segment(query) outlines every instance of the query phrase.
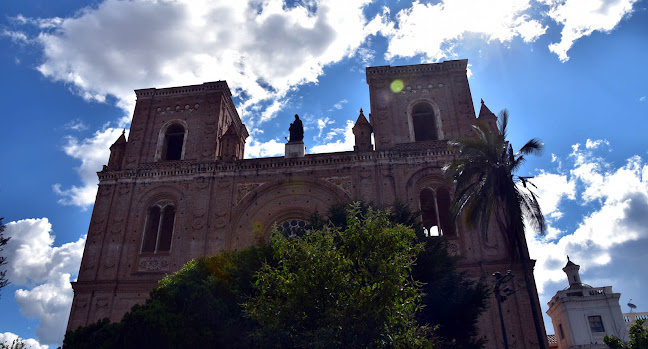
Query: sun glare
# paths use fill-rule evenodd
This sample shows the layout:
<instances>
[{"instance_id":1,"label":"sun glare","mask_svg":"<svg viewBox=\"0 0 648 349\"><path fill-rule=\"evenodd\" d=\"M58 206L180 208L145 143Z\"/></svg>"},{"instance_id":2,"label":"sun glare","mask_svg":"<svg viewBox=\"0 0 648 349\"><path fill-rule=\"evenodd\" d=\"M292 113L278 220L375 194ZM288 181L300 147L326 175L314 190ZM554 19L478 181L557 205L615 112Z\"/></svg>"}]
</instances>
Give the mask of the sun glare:
<instances>
[{"instance_id":1,"label":"sun glare","mask_svg":"<svg viewBox=\"0 0 648 349\"><path fill-rule=\"evenodd\" d=\"M397 93L401 92L403 90L404 86L403 80L397 79L392 82L391 81L390 87L392 91L392 92Z\"/></svg>"}]
</instances>

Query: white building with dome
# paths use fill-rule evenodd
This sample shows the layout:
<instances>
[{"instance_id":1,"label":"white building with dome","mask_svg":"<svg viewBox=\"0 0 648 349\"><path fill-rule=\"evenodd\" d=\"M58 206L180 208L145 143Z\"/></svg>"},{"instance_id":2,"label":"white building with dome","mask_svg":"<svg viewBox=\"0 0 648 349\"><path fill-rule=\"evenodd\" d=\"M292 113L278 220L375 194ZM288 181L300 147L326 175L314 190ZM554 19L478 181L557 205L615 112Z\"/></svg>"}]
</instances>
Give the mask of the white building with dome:
<instances>
[{"instance_id":1,"label":"white building with dome","mask_svg":"<svg viewBox=\"0 0 648 349\"><path fill-rule=\"evenodd\" d=\"M559 349L607 348L602 339L607 335L615 336L625 341L628 341L628 333L619 302L620 293L614 293L611 286L595 287L582 283L579 274L580 266L570 261L568 256L568 261L563 270L567 275L569 287L557 292L548 304L550 309L546 313L551 317Z\"/></svg>"}]
</instances>

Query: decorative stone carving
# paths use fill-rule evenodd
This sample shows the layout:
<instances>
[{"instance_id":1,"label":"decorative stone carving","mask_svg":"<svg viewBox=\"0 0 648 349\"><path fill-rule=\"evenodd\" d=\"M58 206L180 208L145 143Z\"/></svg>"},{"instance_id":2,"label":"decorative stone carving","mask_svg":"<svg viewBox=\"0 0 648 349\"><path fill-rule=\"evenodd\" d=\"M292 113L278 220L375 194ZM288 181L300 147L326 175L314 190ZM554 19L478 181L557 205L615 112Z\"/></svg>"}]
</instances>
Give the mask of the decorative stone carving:
<instances>
[{"instance_id":1,"label":"decorative stone carving","mask_svg":"<svg viewBox=\"0 0 648 349\"><path fill-rule=\"evenodd\" d=\"M460 247L459 246L458 242L454 241L450 241L449 240L447 250L448 248L448 254L452 256L457 256L461 255Z\"/></svg>"},{"instance_id":2,"label":"decorative stone carving","mask_svg":"<svg viewBox=\"0 0 648 349\"><path fill-rule=\"evenodd\" d=\"M120 185L118 190L120 195L125 195L129 193L130 191L130 185L128 184L122 184L124 185Z\"/></svg>"},{"instance_id":3,"label":"decorative stone carving","mask_svg":"<svg viewBox=\"0 0 648 349\"><path fill-rule=\"evenodd\" d=\"M197 217L199 218L194 218L192 224L192 228L196 230L201 229L205 224L205 219L201 217Z\"/></svg>"},{"instance_id":4,"label":"decorative stone carving","mask_svg":"<svg viewBox=\"0 0 648 349\"><path fill-rule=\"evenodd\" d=\"M204 129L203 130L204 133L210 135L208 134L213 134L215 131L216 130L214 125L206 125Z\"/></svg>"},{"instance_id":5,"label":"decorative stone carving","mask_svg":"<svg viewBox=\"0 0 648 349\"><path fill-rule=\"evenodd\" d=\"M361 171L358 173L360 177L364 179L372 177L372 171L370 171L364 170L366 171Z\"/></svg>"},{"instance_id":6,"label":"decorative stone carving","mask_svg":"<svg viewBox=\"0 0 648 349\"><path fill-rule=\"evenodd\" d=\"M105 297L100 297L102 298L98 298L95 300L95 304L97 308L101 308L107 306L109 302L109 299Z\"/></svg>"},{"instance_id":7,"label":"decorative stone carving","mask_svg":"<svg viewBox=\"0 0 648 349\"><path fill-rule=\"evenodd\" d=\"M230 185L230 184L229 180L218 180L217 183L218 187L222 189L228 188Z\"/></svg>"},{"instance_id":8,"label":"decorative stone carving","mask_svg":"<svg viewBox=\"0 0 648 349\"><path fill-rule=\"evenodd\" d=\"M258 187L264 183L246 183L242 184L237 185L237 204L250 192L257 188Z\"/></svg>"},{"instance_id":9,"label":"decorative stone carving","mask_svg":"<svg viewBox=\"0 0 648 349\"><path fill-rule=\"evenodd\" d=\"M204 180L198 181L196 183L196 187L200 189L204 189L209 185L209 181L206 179L202 179Z\"/></svg>"},{"instance_id":10,"label":"decorative stone carving","mask_svg":"<svg viewBox=\"0 0 648 349\"><path fill-rule=\"evenodd\" d=\"M91 229L89 230L90 234L95 235L99 235L103 233L104 228L103 224L104 220L103 218L96 218L92 220L91 225Z\"/></svg>"},{"instance_id":11,"label":"decorative stone carving","mask_svg":"<svg viewBox=\"0 0 648 349\"><path fill-rule=\"evenodd\" d=\"M351 177L349 176L342 176L338 177L329 177L325 179L327 181L331 183L342 190L343 191L350 196L351 196L351 188L352 186L351 181Z\"/></svg>"},{"instance_id":12,"label":"decorative stone carving","mask_svg":"<svg viewBox=\"0 0 648 349\"><path fill-rule=\"evenodd\" d=\"M165 107L158 107L156 108L156 112L161 115L188 112L190 113L199 108L199 104L194 104L193 108L188 104L183 105L185 106L177 105L174 107L169 106Z\"/></svg>"},{"instance_id":13,"label":"decorative stone carving","mask_svg":"<svg viewBox=\"0 0 648 349\"><path fill-rule=\"evenodd\" d=\"M168 271L170 265L168 256L153 256L149 257L140 257L139 266L139 271L146 271L150 272L163 271Z\"/></svg>"},{"instance_id":14,"label":"decorative stone carving","mask_svg":"<svg viewBox=\"0 0 648 349\"><path fill-rule=\"evenodd\" d=\"M79 310L87 307L88 303L88 298L86 297L75 297L75 300L79 300L74 303L76 310Z\"/></svg>"},{"instance_id":15,"label":"decorative stone carving","mask_svg":"<svg viewBox=\"0 0 648 349\"><path fill-rule=\"evenodd\" d=\"M143 128L141 127L137 127L139 128L131 129L131 131L129 134L129 142L135 140L139 140L142 138L142 134Z\"/></svg>"},{"instance_id":16,"label":"decorative stone carving","mask_svg":"<svg viewBox=\"0 0 648 349\"><path fill-rule=\"evenodd\" d=\"M214 222L214 226L217 228L221 228L225 226L227 223L227 221L225 217L223 215L222 217L218 217Z\"/></svg>"},{"instance_id":17,"label":"decorative stone carving","mask_svg":"<svg viewBox=\"0 0 648 349\"><path fill-rule=\"evenodd\" d=\"M116 266L117 262L117 256L113 255L118 251L109 251L111 252L105 260L104 263L104 268L108 269L113 267Z\"/></svg>"},{"instance_id":18,"label":"decorative stone carving","mask_svg":"<svg viewBox=\"0 0 648 349\"><path fill-rule=\"evenodd\" d=\"M118 234L122 231L124 224L123 222L124 220L123 216L122 218L114 218L111 225L110 232L114 234Z\"/></svg>"},{"instance_id":19,"label":"decorative stone carving","mask_svg":"<svg viewBox=\"0 0 648 349\"><path fill-rule=\"evenodd\" d=\"M212 153L213 155L213 151L212 149L204 148L201 153L201 155L205 158L209 157Z\"/></svg>"},{"instance_id":20,"label":"decorative stone carving","mask_svg":"<svg viewBox=\"0 0 648 349\"><path fill-rule=\"evenodd\" d=\"M101 185L99 188L98 192L100 196L106 196L111 194L112 192L112 185Z\"/></svg>"}]
</instances>

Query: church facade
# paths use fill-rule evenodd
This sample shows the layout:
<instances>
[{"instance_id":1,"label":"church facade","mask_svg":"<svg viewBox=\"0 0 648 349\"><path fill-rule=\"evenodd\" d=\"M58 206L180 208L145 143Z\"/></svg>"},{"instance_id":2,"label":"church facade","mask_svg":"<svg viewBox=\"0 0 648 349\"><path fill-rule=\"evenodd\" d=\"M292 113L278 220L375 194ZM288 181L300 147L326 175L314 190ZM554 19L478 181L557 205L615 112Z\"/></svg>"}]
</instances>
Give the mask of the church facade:
<instances>
[{"instance_id":1,"label":"church facade","mask_svg":"<svg viewBox=\"0 0 648 349\"><path fill-rule=\"evenodd\" d=\"M484 276L490 283L493 272L511 270L523 284L522 264L513 261L503 236L493 228L488 242L480 234L453 223L447 213L453 190L441 170L455 156L447 148L447 140L472 135L472 125L480 119L494 127L497 119L483 104L477 118L466 74L467 60L396 67L386 66L366 68L366 79L369 86L371 112L368 119L361 110L353 130L355 141L354 151L305 155L297 153L280 157L243 159L244 147L248 132L239 117L226 82L222 81L182 87L136 90L137 99L128 140L123 134L112 147L108 163L99 174L99 186L77 282L73 283L74 297L68 329L92 323L104 317L116 322L135 304L142 303L161 278L180 269L186 262L196 257L249 246L260 239L267 239L274 224L288 230L303 226L313 212L324 215L331 204L359 199L386 206L398 199L421 211L424 226L432 234L448 240L450 253L461 256L460 267L476 279ZM530 307L541 313L534 286L535 299L531 302L526 292L518 292L502 305L509 346L513 348L547 347L538 342ZM502 333L495 300L491 297L491 305L479 321L480 335L487 339L487 347L502 348Z\"/></svg>"}]
</instances>

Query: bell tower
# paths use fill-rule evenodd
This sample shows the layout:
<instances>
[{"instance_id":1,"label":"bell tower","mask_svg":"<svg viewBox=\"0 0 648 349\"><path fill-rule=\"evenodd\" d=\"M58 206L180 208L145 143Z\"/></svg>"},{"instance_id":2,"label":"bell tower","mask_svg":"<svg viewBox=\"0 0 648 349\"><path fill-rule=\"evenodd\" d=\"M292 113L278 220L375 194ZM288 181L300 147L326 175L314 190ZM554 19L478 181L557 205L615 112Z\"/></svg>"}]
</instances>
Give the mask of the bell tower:
<instances>
[{"instance_id":1,"label":"bell tower","mask_svg":"<svg viewBox=\"0 0 648 349\"><path fill-rule=\"evenodd\" d=\"M441 63L406 66L388 66L370 67L366 69L366 79L369 86L372 116L371 121L375 137L375 150L391 149L399 144L454 139L469 134L471 126L475 121L475 114L467 77L467 60L454 60Z\"/></svg>"}]
</instances>

